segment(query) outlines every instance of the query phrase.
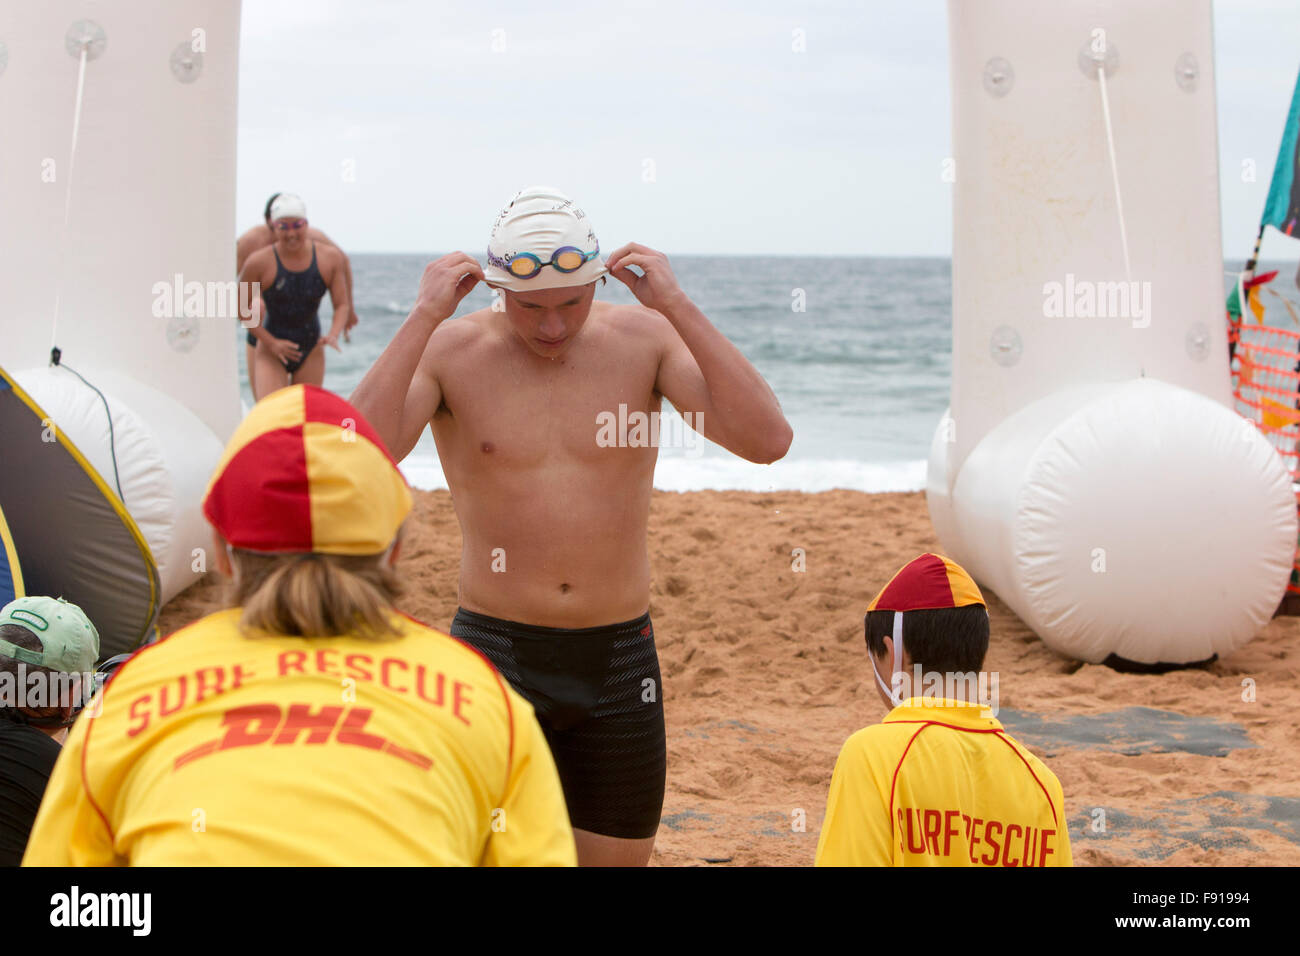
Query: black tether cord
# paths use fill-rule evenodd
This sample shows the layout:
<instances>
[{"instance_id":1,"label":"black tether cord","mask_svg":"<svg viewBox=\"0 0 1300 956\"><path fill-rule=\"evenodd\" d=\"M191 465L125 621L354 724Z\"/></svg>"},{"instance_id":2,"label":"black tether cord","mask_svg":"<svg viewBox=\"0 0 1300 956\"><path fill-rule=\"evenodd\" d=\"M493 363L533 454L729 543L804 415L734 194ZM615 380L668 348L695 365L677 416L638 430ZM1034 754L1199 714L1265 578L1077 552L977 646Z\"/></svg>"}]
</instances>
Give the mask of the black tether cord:
<instances>
[{"instance_id":1,"label":"black tether cord","mask_svg":"<svg viewBox=\"0 0 1300 956\"><path fill-rule=\"evenodd\" d=\"M121 489L115 450L115 437L111 413L106 398L100 390L90 383L78 372L65 364L61 364L61 350L55 346L51 352L51 365L66 369L75 375L98 395L104 407L108 421L110 436L110 452L113 465L115 482L119 498L124 504L124 496Z\"/></svg>"}]
</instances>

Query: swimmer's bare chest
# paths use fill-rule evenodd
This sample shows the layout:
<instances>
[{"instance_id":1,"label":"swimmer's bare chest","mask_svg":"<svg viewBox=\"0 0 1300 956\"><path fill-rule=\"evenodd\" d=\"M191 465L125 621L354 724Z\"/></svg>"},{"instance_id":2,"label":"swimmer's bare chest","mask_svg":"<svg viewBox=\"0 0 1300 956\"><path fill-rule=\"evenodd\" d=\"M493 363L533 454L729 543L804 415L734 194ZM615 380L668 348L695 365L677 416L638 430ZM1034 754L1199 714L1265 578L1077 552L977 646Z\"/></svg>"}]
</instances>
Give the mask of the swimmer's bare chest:
<instances>
[{"instance_id":1,"label":"swimmer's bare chest","mask_svg":"<svg viewBox=\"0 0 1300 956\"><path fill-rule=\"evenodd\" d=\"M494 616L557 627L582 627L633 619L647 610L649 582L646 529L656 449L634 425L661 409L655 386L657 356L621 346L620 340L593 329L591 338L554 361L520 353L501 339L483 341L461 354L454 370L438 375L444 399L431 424L462 529L461 606Z\"/></svg>"}]
</instances>

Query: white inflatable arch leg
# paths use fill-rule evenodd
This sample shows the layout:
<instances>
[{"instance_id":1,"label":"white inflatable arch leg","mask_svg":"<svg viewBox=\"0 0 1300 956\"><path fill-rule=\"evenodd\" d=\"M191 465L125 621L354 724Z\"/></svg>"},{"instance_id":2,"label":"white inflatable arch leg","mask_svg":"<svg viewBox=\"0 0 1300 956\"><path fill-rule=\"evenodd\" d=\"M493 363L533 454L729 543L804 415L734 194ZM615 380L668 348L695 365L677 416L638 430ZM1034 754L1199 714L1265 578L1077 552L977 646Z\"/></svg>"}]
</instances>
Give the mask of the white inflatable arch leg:
<instances>
[{"instance_id":1,"label":"white inflatable arch leg","mask_svg":"<svg viewBox=\"0 0 1300 956\"><path fill-rule=\"evenodd\" d=\"M1290 478L1279 456L1251 424L1210 398L1156 380L1140 379L1122 383L1072 387L1030 404L1004 420L979 442L954 476L948 476L949 430L941 423L931 450L929 502L932 520L950 555L1007 603L1051 647L1071 657L1097 663L1113 655L1139 663L1189 663L1228 653L1246 642L1271 618L1285 590L1297 541L1296 501Z\"/></svg>"}]
</instances>

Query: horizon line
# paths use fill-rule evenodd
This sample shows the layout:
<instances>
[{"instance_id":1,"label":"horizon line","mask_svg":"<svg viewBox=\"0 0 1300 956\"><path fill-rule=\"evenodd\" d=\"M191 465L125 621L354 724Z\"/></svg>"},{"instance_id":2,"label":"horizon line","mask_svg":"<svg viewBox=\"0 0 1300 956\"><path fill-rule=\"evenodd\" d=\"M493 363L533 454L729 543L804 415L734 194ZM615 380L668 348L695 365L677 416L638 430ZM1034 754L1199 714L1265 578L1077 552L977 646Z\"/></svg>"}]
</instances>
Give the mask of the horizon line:
<instances>
[{"instance_id":1,"label":"horizon line","mask_svg":"<svg viewBox=\"0 0 1300 956\"><path fill-rule=\"evenodd\" d=\"M768 253L673 252L664 254L672 258L693 258L766 259L782 258L787 259L874 259L951 261L952 254L918 253L860 253L856 254L830 253ZM439 251L413 250L345 250L347 255L402 256L436 257L463 250L448 249ZM1290 258L1260 257L1259 263L1271 263L1286 264L1297 260ZM1248 260L1249 255L1230 255L1226 252L1220 252L1224 261L1229 262L1239 260L1243 263Z\"/></svg>"}]
</instances>

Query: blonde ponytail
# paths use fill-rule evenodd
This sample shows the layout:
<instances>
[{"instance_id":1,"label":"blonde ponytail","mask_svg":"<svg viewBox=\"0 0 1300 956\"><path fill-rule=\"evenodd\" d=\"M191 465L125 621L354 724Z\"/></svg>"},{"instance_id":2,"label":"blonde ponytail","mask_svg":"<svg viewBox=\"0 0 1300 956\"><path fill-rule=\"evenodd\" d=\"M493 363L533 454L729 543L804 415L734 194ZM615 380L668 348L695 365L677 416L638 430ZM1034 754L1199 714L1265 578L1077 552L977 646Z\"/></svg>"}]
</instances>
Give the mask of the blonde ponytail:
<instances>
[{"instance_id":1,"label":"blonde ponytail","mask_svg":"<svg viewBox=\"0 0 1300 956\"><path fill-rule=\"evenodd\" d=\"M243 608L240 628L284 635L310 637L347 635L378 640L394 637L400 633L391 621L395 600L401 590L396 574L384 556L348 556L312 553L293 555L266 555L236 549L230 554L235 573L229 604Z\"/></svg>"}]
</instances>

